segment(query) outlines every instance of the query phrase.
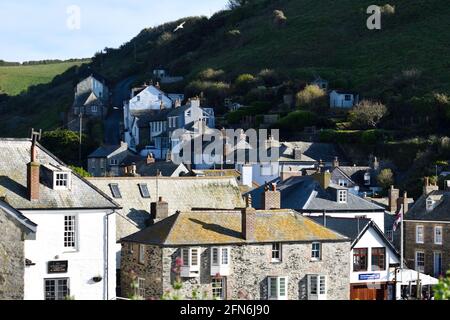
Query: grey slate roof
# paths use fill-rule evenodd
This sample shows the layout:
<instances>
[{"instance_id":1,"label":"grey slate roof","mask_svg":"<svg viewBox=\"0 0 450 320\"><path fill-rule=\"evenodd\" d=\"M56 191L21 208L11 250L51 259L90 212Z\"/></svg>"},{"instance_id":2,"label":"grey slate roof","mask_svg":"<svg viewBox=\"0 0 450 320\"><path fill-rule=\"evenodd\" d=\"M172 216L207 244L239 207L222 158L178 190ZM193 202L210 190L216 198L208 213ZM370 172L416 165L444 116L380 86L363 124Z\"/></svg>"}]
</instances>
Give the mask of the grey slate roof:
<instances>
[{"instance_id":1,"label":"grey slate roof","mask_svg":"<svg viewBox=\"0 0 450 320\"><path fill-rule=\"evenodd\" d=\"M122 199L115 199L122 207L120 215L123 219L117 218L117 233L118 239L131 234L145 227L149 218L151 203L158 201L159 196L169 203L169 214L172 215L179 211L188 211L195 208L220 209L233 209L244 206L244 202L236 179L231 177L210 177L206 178L192 177L173 178L165 177L122 177L116 178L113 177L109 178L89 178L90 182L107 194L112 197L110 188L110 184L117 184L122 195ZM147 184L148 189L150 194L150 198L142 198L138 184Z\"/></svg>"},{"instance_id":2,"label":"grey slate roof","mask_svg":"<svg viewBox=\"0 0 450 320\"><path fill-rule=\"evenodd\" d=\"M279 178L271 182L278 183L277 188L281 193L281 207L287 209L292 209L304 212L322 212L323 210L341 212L366 212L378 211L385 212L384 208L362 198L349 192L347 203L339 203L334 199L333 192L336 188L341 189L346 189L336 186L331 186L325 191L316 180L309 176L303 176L301 177L293 177L281 182ZM261 208L261 201L264 190L264 185L250 192L254 201L255 208Z\"/></svg>"},{"instance_id":3,"label":"grey slate roof","mask_svg":"<svg viewBox=\"0 0 450 320\"><path fill-rule=\"evenodd\" d=\"M158 171L163 177L171 177L174 173L181 165L176 164L171 161L158 161L154 163L149 165L145 159L137 163L137 173L142 176L146 176L151 177L157 176Z\"/></svg>"},{"instance_id":4,"label":"grey slate roof","mask_svg":"<svg viewBox=\"0 0 450 320\"><path fill-rule=\"evenodd\" d=\"M434 191L426 196L422 195L416 202L408 211L405 217L405 220L433 221L450 221L450 191L444 191L440 190L438 191ZM426 209L426 200L430 197L436 202L435 206L433 210L429 212Z\"/></svg>"},{"instance_id":5,"label":"grey slate roof","mask_svg":"<svg viewBox=\"0 0 450 320\"><path fill-rule=\"evenodd\" d=\"M92 153L87 157L89 158L106 158L112 155L118 150L122 147L119 145L109 145L107 146L102 146L97 149Z\"/></svg>"},{"instance_id":6,"label":"grey slate roof","mask_svg":"<svg viewBox=\"0 0 450 320\"><path fill-rule=\"evenodd\" d=\"M341 153L334 144L322 143L314 143L299 141L297 142L286 142L282 143L279 149L280 161L284 161L289 162L289 161L304 162L318 162L321 160L325 162L331 162L336 158L334 157L344 158ZM295 160L294 155L294 149L301 149L302 155L301 160Z\"/></svg>"},{"instance_id":7,"label":"grey slate roof","mask_svg":"<svg viewBox=\"0 0 450 320\"><path fill-rule=\"evenodd\" d=\"M37 229L37 224L36 224L32 221L26 217L20 212L5 202L0 200L0 211L9 216L13 219L16 220L19 225L28 233L36 233Z\"/></svg>"},{"instance_id":8,"label":"grey slate roof","mask_svg":"<svg viewBox=\"0 0 450 320\"><path fill-rule=\"evenodd\" d=\"M2 156L0 159L0 197L5 198L5 201L18 210L37 209L71 209L118 208L117 204L105 194L99 191L87 181L72 171L72 184L70 190L54 190L41 183L40 186L40 199L36 201L31 201L28 199L27 186L27 165L30 161L31 139L0 139L0 153ZM67 167L64 163L58 159L44 148L37 143L37 152L38 160L42 166L58 166Z\"/></svg>"},{"instance_id":9,"label":"grey slate roof","mask_svg":"<svg viewBox=\"0 0 450 320\"><path fill-rule=\"evenodd\" d=\"M357 239L358 237L368 224L373 220L365 218L358 219L356 218L340 218L330 217L328 215L324 221L324 217L308 217L321 225L326 225L326 227L331 229L349 238L353 241Z\"/></svg>"}]
</instances>

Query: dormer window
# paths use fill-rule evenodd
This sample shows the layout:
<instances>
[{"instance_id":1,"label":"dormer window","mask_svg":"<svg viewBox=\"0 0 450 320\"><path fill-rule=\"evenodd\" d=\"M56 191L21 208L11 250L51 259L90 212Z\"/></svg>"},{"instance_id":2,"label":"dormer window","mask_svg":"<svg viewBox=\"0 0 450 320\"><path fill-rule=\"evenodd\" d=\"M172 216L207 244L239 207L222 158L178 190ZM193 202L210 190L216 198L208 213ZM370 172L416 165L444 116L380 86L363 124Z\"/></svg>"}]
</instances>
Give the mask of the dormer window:
<instances>
[{"instance_id":1,"label":"dormer window","mask_svg":"<svg viewBox=\"0 0 450 320\"><path fill-rule=\"evenodd\" d=\"M433 199L429 198L426 201L426 210L429 212L433 210L434 210L435 205L435 201Z\"/></svg>"},{"instance_id":2,"label":"dormer window","mask_svg":"<svg viewBox=\"0 0 450 320\"><path fill-rule=\"evenodd\" d=\"M348 181L344 179L339 179L339 180L338 182L340 187L348 187Z\"/></svg>"},{"instance_id":3,"label":"dormer window","mask_svg":"<svg viewBox=\"0 0 450 320\"><path fill-rule=\"evenodd\" d=\"M348 191L346 190L338 190L338 198L337 196L338 203L344 204L347 203L348 195Z\"/></svg>"},{"instance_id":4,"label":"dormer window","mask_svg":"<svg viewBox=\"0 0 450 320\"><path fill-rule=\"evenodd\" d=\"M364 182L366 186L369 186L371 183L371 176L369 172L367 172L366 174L365 172L364 178Z\"/></svg>"},{"instance_id":5,"label":"dormer window","mask_svg":"<svg viewBox=\"0 0 450 320\"><path fill-rule=\"evenodd\" d=\"M69 188L70 182L70 173L68 172L54 172L54 186L53 186L55 190L65 190Z\"/></svg>"}]
</instances>

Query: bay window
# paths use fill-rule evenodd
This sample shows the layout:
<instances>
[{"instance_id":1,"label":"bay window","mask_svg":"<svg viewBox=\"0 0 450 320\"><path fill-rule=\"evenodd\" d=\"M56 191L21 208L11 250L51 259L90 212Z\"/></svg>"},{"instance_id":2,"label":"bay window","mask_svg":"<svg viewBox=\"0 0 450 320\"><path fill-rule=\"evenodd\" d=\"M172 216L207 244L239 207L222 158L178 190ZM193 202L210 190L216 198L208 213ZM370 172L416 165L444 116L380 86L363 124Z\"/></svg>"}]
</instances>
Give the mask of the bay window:
<instances>
[{"instance_id":1,"label":"bay window","mask_svg":"<svg viewBox=\"0 0 450 320\"><path fill-rule=\"evenodd\" d=\"M200 269L200 249L198 248L182 248L181 251L182 266L181 269L181 276L187 278L194 278L199 277Z\"/></svg>"},{"instance_id":2,"label":"bay window","mask_svg":"<svg viewBox=\"0 0 450 320\"><path fill-rule=\"evenodd\" d=\"M212 248L211 249L211 276L218 276L216 275L224 276L228 276L230 273L230 255L231 249L228 247L214 247Z\"/></svg>"},{"instance_id":3,"label":"bay window","mask_svg":"<svg viewBox=\"0 0 450 320\"><path fill-rule=\"evenodd\" d=\"M268 280L268 299L271 300L287 300L288 298L288 278L286 277L269 277Z\"/></svg>"},{"instance_id":4,"label":"bay window","mask_svg":"<svg viewBox=\"0 0 450 320\"><path fill-rule=\"evenodd\" d=\"M307 277L308 285L307 283L308 291L308 300L326 300L327 298L327 287L326 276L322 275L308 275Z\"/></svg>"}]
</instances>

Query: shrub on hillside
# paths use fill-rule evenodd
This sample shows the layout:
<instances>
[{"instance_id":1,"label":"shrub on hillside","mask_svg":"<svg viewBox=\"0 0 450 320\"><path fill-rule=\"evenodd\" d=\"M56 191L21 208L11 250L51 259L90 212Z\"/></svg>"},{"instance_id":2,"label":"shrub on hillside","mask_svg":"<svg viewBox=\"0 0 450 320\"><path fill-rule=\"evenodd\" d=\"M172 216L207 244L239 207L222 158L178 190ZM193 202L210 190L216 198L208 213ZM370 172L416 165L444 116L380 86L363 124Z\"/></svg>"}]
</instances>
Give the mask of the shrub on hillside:
<instances>
[{"instance_id":1,"label":"shrub on hillside","mask_svg":"<svg viewBox=\"0 0 450 320\"><path fill-rule=\"evenodd\" d=\"M239 37L241 34L240 30L236 29L234 29L229 31L228 30L227 35L232 38Z\"/></svg>"},{"instance_id":2,"label":"shrub on hillside","mask_svg":"<svg viewBox=\"0 0 450 320\"><path fill-rule=\"evenodd\" d=\"M236 78L235 83L235 87L237 92L241 94L248 92L255 84L256 80L254 76L250 74L241 74Z\"/></svg>"},{"instance_id":3,"label":"shrub on hillside","mask_svg":"<svg viewBox=\"0 0 450 320\"><path fill-rule=\"evenodd\" d=\"M262 69L258 75L258 79L259 78L263 81L265 85L270 86L274 86L280 83L280 76L275 70L269 69Z\"/></svg>"},{"instance_id":4,"label":"shrub on hillside","mask_svg":"<svg viewBox=\"0 0 450 320\"><path fill-rule=\"evenodd\" d=\"M205 81L214 81L221 80L223 77L225 73L223 70L216 70L212 68L208 68L199 73L198 78Z\"/></svg>"},{"instance_id":5,"label":"shrub on hillside","mask_svg":"<svg viewBox=\"0 0 450 320\"><path fill-rule=\"evenodd\" d=\"M306 126L312 126L316 125L318 121L317 116L313 113L309 111L298 110L288 114L287 116L280 119L277 124L278 128L290 131L299 131L303 130Z\"/></svg>"},{"instance_id":6,"label":"shrub on hillside","mask_svg":"<svg viewBox=\"0 0 450 320\"><path fill-rule=\"evenodd\" d=\"M325 91L316 85L307 85L304 89L297 93L296 99L298 107L305 107L314 108L325 107L327 104L327 95Z\"/></svg>"},{"instance_id":7,"label":"shrub on hillside","mask_svg":"<svg viewBox=\"0 0 450 320\"><path fill-rule=\"evenodd\" d=\"M283 11L279 10L274 10L273 13L274 24L277 26L281 26L285 25L287 21L287 17L285 15Z\"/></svg>"},{"instance_id":8,"label":"shrub on hillside","mask_svg":"<svg viewBox=\"0 0 450 320\"><path fill-rule=\"evenodd\" d=\"M381 187L385 190L387 190L390 186L394 185L394 177L393 173L391 169L383 169L379 174L377 178L377 181L380 187Z\"/></svg>"},{"instance_id":9,"label":"shrub on hillside","mask_svg":"<svg viewBox=\"0 0 450 320\"><path fill-rule=\"evenodd\" d=\"M382 14L389 15L394 15L395 13L395 6L389 5L391 4L387 4L383 6L382 5L381 10Z\"/></svg>"},{"instance_id":10,"label":"shrub on hillside","mask_svg":"<svg viewBox=\"0 0 450 320\"><path fill-rule=\"evenodd\" d=\"M380 122L382 118L386 116L388 111L386 106L378 102L374 102L367 100L362 100L349 114L349 119L354 129L365 129L376 128Z\"/></svg>"},{"instance_id":11,"label":"shrub on hillside","mask_svg":"<svg viewBox=\"0 0 450 320\"><path fill-rule=\"evenodd\" d=\"M226 83L222 82L204 81L197 80L192 82L187 86L185 90L186 96L192 97L193 96L197 96L202 94L206 97L208 101L212 103L217 104L221 103L229 94L230 89L230 85Z\"/></svg>"}]
</instances>

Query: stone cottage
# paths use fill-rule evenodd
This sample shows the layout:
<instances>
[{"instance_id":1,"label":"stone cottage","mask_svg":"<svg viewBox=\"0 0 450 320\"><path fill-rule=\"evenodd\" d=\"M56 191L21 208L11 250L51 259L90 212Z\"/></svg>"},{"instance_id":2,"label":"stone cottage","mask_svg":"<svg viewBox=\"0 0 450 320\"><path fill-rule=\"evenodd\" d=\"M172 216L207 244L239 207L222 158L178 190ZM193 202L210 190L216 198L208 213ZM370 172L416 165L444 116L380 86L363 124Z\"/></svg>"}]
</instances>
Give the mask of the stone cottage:
<instances>
[{"instance_id":1,"label":"stone cottage","mask_svg":"<svg viewBox=\"0 0 450 320\"><path fill-rule=\"evenodd\" d=\"M172 283L179 277L183 284L181 292L183 299L191 299L195 290L208 299L239 300L349 300L350 250L350 240L316 223L292 210L264 210L258 211L251 207L251 198L248 197L246 208L241 210L224 210L180 212L142 231L122 239L122 288L125 296L138 295L144 298L158 298L168 291L172 290Z\"/></svg>"},{"instance_id":2,"label":"stone cottage","mask_svg":"<svg viewBox=\"0 0 450 320\"><path fill-rule=\"evenodd\" d=\"M37 225L32 222L25 217L18 211L10 206L5 202L0 200L0 300L22 300L24 297L24 278L26 258L25 260L24 245L25 239L32 240L35 236Z\"/></svg>"}]
</instances>

